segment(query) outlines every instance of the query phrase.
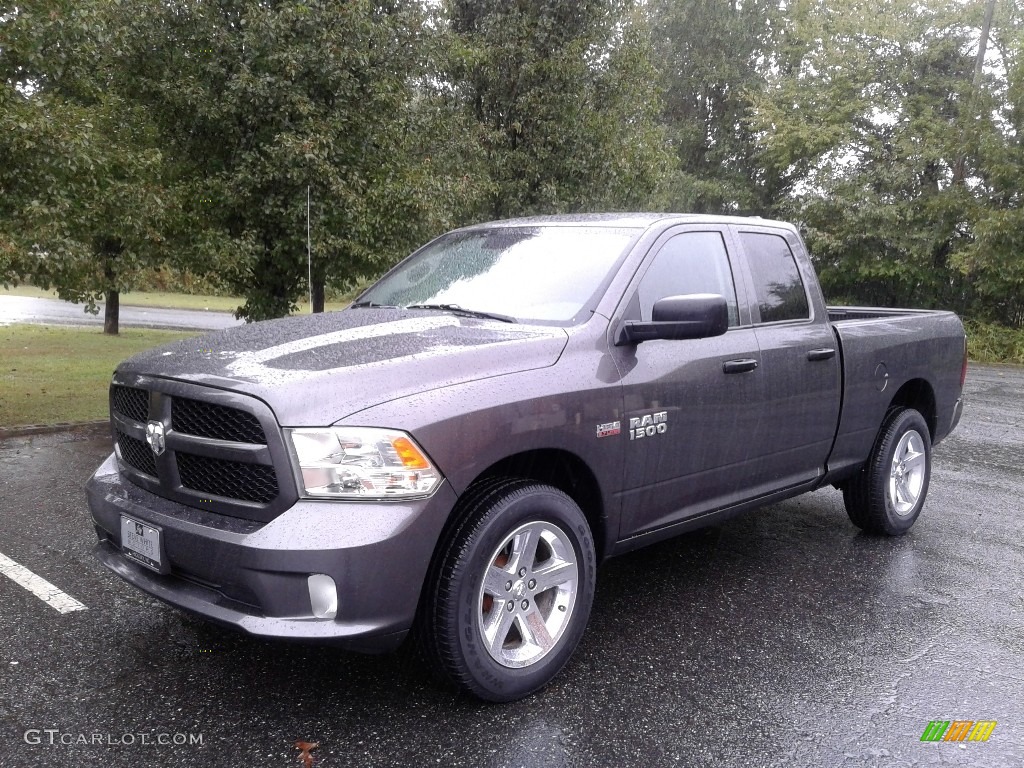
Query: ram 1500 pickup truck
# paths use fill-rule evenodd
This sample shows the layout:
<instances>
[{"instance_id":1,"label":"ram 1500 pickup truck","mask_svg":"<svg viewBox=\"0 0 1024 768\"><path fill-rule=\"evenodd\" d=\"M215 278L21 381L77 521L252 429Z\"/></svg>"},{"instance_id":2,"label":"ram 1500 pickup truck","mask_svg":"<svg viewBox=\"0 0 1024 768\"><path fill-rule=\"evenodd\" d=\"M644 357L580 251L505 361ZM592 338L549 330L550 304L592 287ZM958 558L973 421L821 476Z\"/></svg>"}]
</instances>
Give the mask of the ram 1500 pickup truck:
<instances>
[{"instance_id":1,"label":"ram 1500 pickup truck","mask_svg":"<svg viewBox=\"0 0 1024 768\"><path fill-rule=\"evenodd\" d=\"M484 700L505 701L525 696L550 681L565 664L584 632L595 591L596 568L603 560L757 507L830 485L841 489L851 522L868 533L902 535L919 517L928 489L932 448L959 423L966 366L965 332L955 314L939 311L827 307L801 238L794 226L762 219L653 214L609 214L500 221L464 228L437 238L396 266L344 311L267 321L191 339L140 354L118 365L109 391L114 452L92 477L87 488L102 563L131 584L183 610L260 636L332 641L365 651L389 650L411 633L438 672Z\"/></svg>"}]
</instances>

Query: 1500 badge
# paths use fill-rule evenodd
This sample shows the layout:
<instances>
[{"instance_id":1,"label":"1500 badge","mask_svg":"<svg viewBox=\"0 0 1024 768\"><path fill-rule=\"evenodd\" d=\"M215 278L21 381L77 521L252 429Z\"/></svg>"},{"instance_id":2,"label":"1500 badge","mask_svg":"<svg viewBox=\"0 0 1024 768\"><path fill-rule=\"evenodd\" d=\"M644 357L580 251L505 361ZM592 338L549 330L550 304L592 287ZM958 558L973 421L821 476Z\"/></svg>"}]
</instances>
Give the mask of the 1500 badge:
<instances>
[{"instance_id":1,"label":"1500 badge","mask_svg":"<svg viewBox=\"0 0 1024 768\"><path fill-rule=\"evenodd\" d=\"M667 432L667 411L663 411L636 417L631 417L629 424L629 436L631 441L654 436L659 434L663 434Z\"/></svg>"}]
</instances>

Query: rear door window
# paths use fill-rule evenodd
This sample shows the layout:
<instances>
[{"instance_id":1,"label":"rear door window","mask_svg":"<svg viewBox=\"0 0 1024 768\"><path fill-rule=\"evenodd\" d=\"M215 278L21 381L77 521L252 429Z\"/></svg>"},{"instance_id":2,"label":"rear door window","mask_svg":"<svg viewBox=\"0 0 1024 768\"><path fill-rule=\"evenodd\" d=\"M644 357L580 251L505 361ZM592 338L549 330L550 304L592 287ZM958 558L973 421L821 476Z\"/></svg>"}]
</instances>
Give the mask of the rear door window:
<instances>
[{"instance_id":1,"label":"rear door window","mask_svg":"<svg viewBox=\"0 0 1024 768\"><path fill-rule=\"evenodd\" d=\"M810 314L806 291L792 251L784 238L775 234L740 232L740 238L746 253L752 279L755 300L759 310L761 323L809 319Z\"/></svg>"}]
</instances>

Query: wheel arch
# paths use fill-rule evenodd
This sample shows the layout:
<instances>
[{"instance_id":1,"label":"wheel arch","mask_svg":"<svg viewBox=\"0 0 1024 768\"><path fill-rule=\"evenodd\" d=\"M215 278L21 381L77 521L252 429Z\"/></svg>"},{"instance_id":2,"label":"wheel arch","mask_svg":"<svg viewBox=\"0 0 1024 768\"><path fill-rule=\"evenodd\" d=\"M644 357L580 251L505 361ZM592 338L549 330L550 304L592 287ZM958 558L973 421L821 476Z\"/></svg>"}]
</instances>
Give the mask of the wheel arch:
<instances>
[{"instance_id":1,"label":"wheel arch","mask_svg":"<svg viewBox=\"0 0 1024 768\"><path fill-rule=\"evenodd\" d=\"M462 499L487 482L503 479L517 479L547 484L564 492L579 506L591 529L598 562L602 561L610 549L609 524L602 492L596 477L586 462L573 452L558 448L544 448L520 451L497 460L478 473L458 496ZM460 523L457 503L456 508L447 520L435 546L432 558L431 572L446 543Z\"/></svg>"},{"instance_id":2,"label":"wheel arch","mask_svg":"<svg viewBox=\"0 0 1024 768\"><path fill-rule=\"evenodd\" d=\"M493 478L504 477L529 480L550 485L564 492L579 506L590 526L599 562L603 558L609 544L606 539L608 520L600 486L592 470L578 455L563 449L532 449L508 456L489 466L474 479L471 485Z\"/></svg>"},{"instance_id":3,"label":"wheel arch","mask_svg":"<svg viewBox=\"0 0 1024 768\"><path fill-rule=\"evenodd\" d=\"M937 408L934 390L929 382L921 378L917 378L908 381L902 385L893 397L889 406L889 411L898 408L911 408L921 413L929 429L929 438L934 441L937 428Z\"/></svg>"}]
</instances>

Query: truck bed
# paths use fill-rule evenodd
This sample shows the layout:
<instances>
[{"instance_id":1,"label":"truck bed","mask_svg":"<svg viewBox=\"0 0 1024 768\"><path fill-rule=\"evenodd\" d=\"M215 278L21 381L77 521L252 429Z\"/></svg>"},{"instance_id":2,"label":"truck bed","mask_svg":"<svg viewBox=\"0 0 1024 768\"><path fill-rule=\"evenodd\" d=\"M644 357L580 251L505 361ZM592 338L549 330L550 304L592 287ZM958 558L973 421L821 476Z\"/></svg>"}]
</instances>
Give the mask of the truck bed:
<instances>
[{"instance_id":1,"label":"truck bed","mask_svg":"<svg viewBox=\"0 0 1024 768\"><path fill-rule=\"evenodd\" d=\"M956 315L949 311L861 307L828 306L828 316L841 351L844 396L836 440L829 462L829 468L839 473L863 460L870 450L885 411L892 402L926 393L922 400L928 404L923 413L931 428L934 443L941 441L951 429L961 386L960 377L964 351L963 327Z\"/></svg>"},{"instance_id":2,"label":"truck bed","mask_svg":"<svg viewBox=\"0 0 1024 768\"><path fill-rule=\"evenodd\" d=\"M856 321L935 314L941 314L940 311L932 310L852 306L827 306L828 318L833 324L848 321Z\"/></svg>"}]
</instances>

